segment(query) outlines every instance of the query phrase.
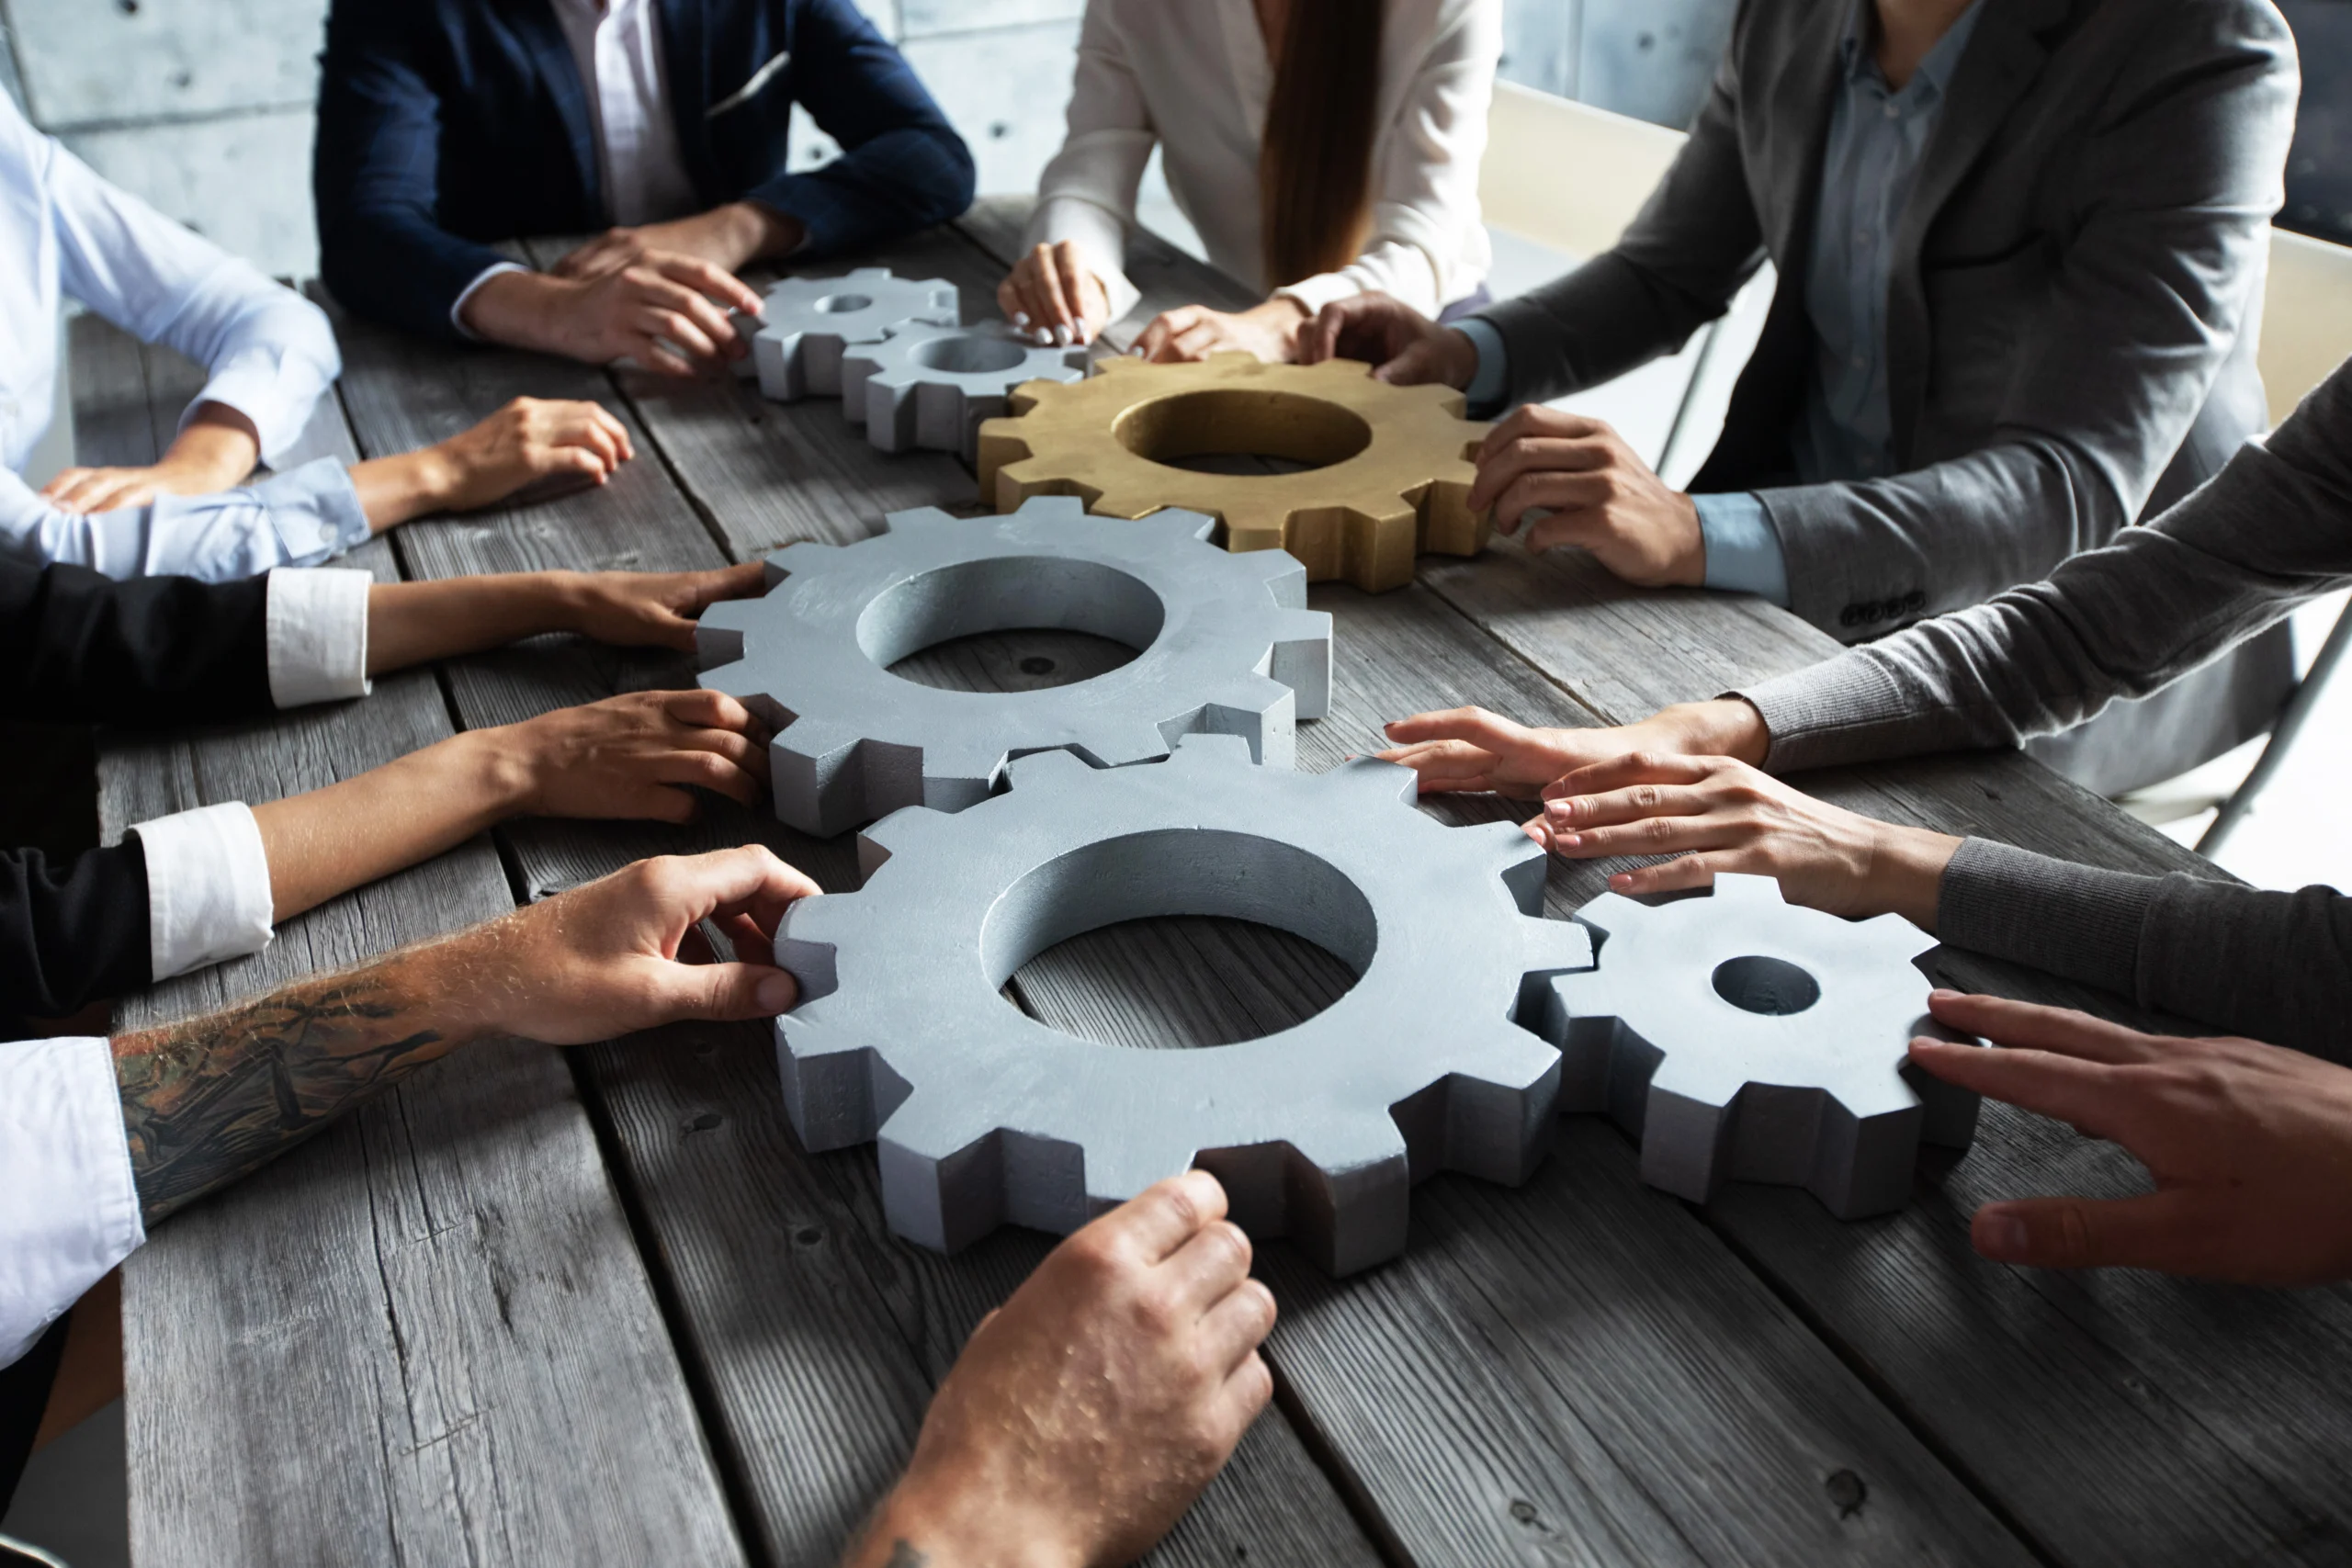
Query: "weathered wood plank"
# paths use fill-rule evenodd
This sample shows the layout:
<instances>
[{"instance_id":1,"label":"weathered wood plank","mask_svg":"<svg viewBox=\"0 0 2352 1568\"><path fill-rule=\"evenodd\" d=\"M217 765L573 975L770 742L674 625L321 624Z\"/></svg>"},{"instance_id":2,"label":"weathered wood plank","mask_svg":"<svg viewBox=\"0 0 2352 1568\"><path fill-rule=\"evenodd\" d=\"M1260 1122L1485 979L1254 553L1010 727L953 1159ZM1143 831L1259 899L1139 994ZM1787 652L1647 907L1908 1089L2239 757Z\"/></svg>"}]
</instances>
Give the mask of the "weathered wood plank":
<instances>
[{"instance_id":1,"label":"weathered wood plank","mask_svg":"<svg viewBox=\"0 0 2352 1568\"><path fill-rule=\"evenodd\" d=\"M741 1553L646 1274L566 1065L555 1052L519 1044L474 1049L428 1070L232 1190L175 1217L125 1267L125 1336L134 1550L153 1561L249 1564L413 1561L579 1562L610 1557L740 1562ZM451 734L438 683L424 671L383 680L368 700L166 739L109 734L100 750L102 827L110 841L141 819L219 800L266 800L344 778ZM188 1015L498 913L513 905L494 849L482 840L289 921L264 954L167 983L118 1009L127 1029ZM88 461L150 461L199 378L175 356L141 352L100 321L78 323L76 380L94 414L80 424ZM392 577L389 547L374 542L350 562ZM319 434L348 446L336 416Z\"/></svg>"},{"instance_id":2,"label":"weathered wood plank","mask_svg":"<svg viewBox=\"0 0 2352 1568\"><path fill-rule=\"evenodd\" d=\"M596 1048L589 1074L623 1152L631 1199L647 1217L681 1313L681 1348L711 1393L713 1441L741 1474L764 1553L780 1563L823 1563L905 1457L929 1393L973 1323L1015 1285L1037 1255L999 1249L992 1262L930 1258L884 1233L870 1150L810 1160L791 1138L762 1030L682 1032ZM787 532L741 535L747 553L802 536L858 538L890 508L969 497L969 474L917 458L907 466L954 487L947 494L869 467L857 432L824 433L833 409L745 411L723 386L650 395L630 376L625 407L599 373L526 355L481 353L461 358L344 322L348 399L364 446L376 451L446 434L515 394L604 398L639 434L643 456L609 486L526 510L411 526L401 546L422 574L488 570L492 562L581 567L624 556L644 568L714 565L723 558L696 514L722 534L758 512L746 496L791 483L790 471L742 482L752 443L789 428L842 492L868 498L842 510L768 513ZM1235 1560L1234 1545L1272 1560L1373 1561L1336 1495L1279 1418L1266 1423L1188 1524L1153 1561L1201 1565ZM820 844L717 803L691 831L600 824L521 824L501 832L534 895L601 874L641 853L762 840L832 888L854 885L851 840ZM463 723L493 723L631 686L691 682L691 668L552 642L452 666L452 690ZM940 655L927 672L945 681L964 671L1015 681L1023 657L1100 657L1100 650L1012 637ZM655 455L694 477L686 498L671 490Z\"/></svg>"}]
</instances>

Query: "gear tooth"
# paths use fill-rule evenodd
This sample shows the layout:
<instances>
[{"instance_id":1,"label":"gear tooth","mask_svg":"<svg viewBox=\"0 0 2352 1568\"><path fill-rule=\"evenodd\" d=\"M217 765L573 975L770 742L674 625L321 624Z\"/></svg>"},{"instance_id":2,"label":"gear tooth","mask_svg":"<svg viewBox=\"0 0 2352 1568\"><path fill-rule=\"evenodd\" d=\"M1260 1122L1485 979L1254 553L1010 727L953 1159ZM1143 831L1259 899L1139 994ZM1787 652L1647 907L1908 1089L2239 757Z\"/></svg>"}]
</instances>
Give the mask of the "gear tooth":
<instances>
[{"instance_id":1,"label":"gear tooth","mask_svg":"<svg viewBox=\"0 0 2352 1568\"><path fill-rule=\"evenodd\" d=\"M1009 784L1016 792L1023 789L1035 790L1060 782L1066 784L1094 771L1084 760L1067 748L1057 748L1030 752L1012 761L1006 769Z\"/></svg>"},{"instance_id":2,"label":"gear tooth","mask_svg":"<svg viewBox=\"0 0 2352 1568\"><path fill-rule=\"evenodd\" d=\"M728 660L723 662L707 662L698 678L700 687L746 702L764 696L765 682L754 664L742 657L741 638L725 631L697 632L697 660ZM736 643L730 659L726 645L730 637Z\"/></svg>"},{"instance_id":3,"label":"gear tooth","mask_svg":"<svg viewBox=\"0 0 2352 1568\"><path fill-rule=\"evenodd\" d=\"M1937 946L1937 939L1928 934L1903 917L1890 912L1851 924L1858 942L1886 961L1908 964Z\"/></svg>"},{"instance_id":4,"label":"gear tooth","mask_svg":"<svg viewBox=\"0 0 2352 1568\"><path fill-rule=\"evenodd\" d=\"M1179 737L1169 763L1190 768L1216 768L1248 767L1253 764L1248 741L1240 736L1203 732L1193 732Z\"/></svg>"},{"instance_id":5,"label":"gear tooth","mask_svg":"<svg viewBox=\"0 0 2352 1568\"><path fill-rule=\"evenodd\" d=\"M1305 564L1284 548L1243 552L1235 558L1246 563L1262 581L1276 604L1286 609L1303 610L1306 601L1307 572Z\"/></svg>"},{"instance_id":6,"label":"gear tooth","mask_svg":"<svg viewBox=\"0 0 2352 1568\"><path fill-rule=\"evenodd\" d=\"M890 268L887 266L861 266L853 269L847 276L852 278L869 279L889 279L893 275Z\"/></svg>"},{"instance_id":7,"label":"gear tooth","mask_svg":"<svg viewBox=\"0 0 2352 1568\"><path fill-rule=\"evenodd\" d=\"M1607 940L1620 931L1635 929L1652 920L1657 911L1631 898L1611 892L1604 892L1577 909L1571 917L1603 939L1595 944L1602 965L1607 964Z\"/></svg>"},{"instance_id":8,"label":"gear tooth","mask_svg":"<svg viewBox=\"0 0 2352 1568\"><path fill-rule=\"evenodd\" d=\"M1004 515L1028 525L1067 528L1080 523L1085 517L1084 504L1078 497L1040 495L1026 498L1016 510Z\"/></svg>"},{"instance_id":9,"label":"gear tooth","mask_svg":"<svg viewBox=\"0 0 2352 1568\"><path fill-rule=\"evenodd\" d=\"M1526 964L1529 972L1563 970L1588 974L1594 968L1595 952L1589 930L1574 920L1550 919L1530 914L1522 929L1527 938Z\"/></svg>"},{"instance_id":10,"label":"gear tooth","mask_svg":"<svg viewBox=\"0 0 2352 1568\"><path fill-rule=\"evenodd\" d=\"M923 749L922 768L927 804L960 810L987 795L1007 761L1004 747L981 739L958 739L933 743Z\"/></svg>"},{"instance_id":11,"label":"gear tooth","mask_svg":"<svg viewBox=\"0 0 2352 1568\"><path fill-rule=\"evenodd\" d=\"M1783 908L1787 906L1777 880L1770 876L1747 874L1721 873L1715 876L1712 897L1718 904L1758 911L1755 918L1766 918L1759 912L1768 908Z\"/></svg>"},{"instance_id":12,"label":"gear tooth","mask_svg":"<svg viewBox=\"0 0 2352 1568\"><path fill-rule=\"evenodd\" d=\"M1111 376L1126 375L1144 368L1146 363L1127 353L1105 356L1095 363L1095 372L1096 376Z\"/></svg>"},{"instance_id":13,"label":"gear tooth","mask_svg":"<svg viewBox=\"0 0 2352 1568\"><path fill-rule=\"evenodd\" d=\"M1323 775L1336 786L1361 792L1378 800L1411 805L1418 796L1418 775L1410 768L1361 755L1344 761Z\"/></svg>"},{"instance_id":14,"label":"gear tooth","mask_svg":"<svg viewBox=\"0 0 2352 1568\"><path fill-rule=\"evenodd\" d=\"M1166 538L1171 545L1189 544L1209 538L1216 525L1216 518L1204 513L1175 507L1166 507L1149 513L1137 521L1151 530L1154 536Z\"/></svg>"},{"instance_id":15,"label":"gear tooth","mask_svg":"<svg viewBox=\"0 0 2352 1568\"><path fill-rule=\"evenodd\" d=\"M960 526L961 521L940 507L921 507L887 513L883 519L885 533L917 534L926 531Z\"/></svg>"},{"instance_id":16,"label":"gear tooth","mask_svg":"<svg viewBox=\"0 0 2352 1568\"><path fill-rule=\"evenodd\" d=\"M759 598L717 602L708 605L700 613L696 625L700 631L724 631L741 636L751 631L764 615L764 607Z\"/></svg>"},{"instance_id":17,"label":"gear tooth","mask_svg":"<svg viewBox=\"0 0 2352 1568\"><path fill-rule=\"evenodd\" d=\"M1082 749L1087 758L1099 767L1113 768L1166 760L1174 749L1174 742L1156 726L1125 727L1091 739Z\"/></svg>"},{"instance_id":18,"label":"gear tooth","mask_svg":"<svg viewBox=\"0 0 2352 1568\"><path fill-rule=\"evenodd\" d=\"M923 843L947 815L930 807L917 805L901 807L862 829L859 834L860 858L865 878L891 857ZM873 852L868 864L868 845Z\"/></svg>"}]
</instances>

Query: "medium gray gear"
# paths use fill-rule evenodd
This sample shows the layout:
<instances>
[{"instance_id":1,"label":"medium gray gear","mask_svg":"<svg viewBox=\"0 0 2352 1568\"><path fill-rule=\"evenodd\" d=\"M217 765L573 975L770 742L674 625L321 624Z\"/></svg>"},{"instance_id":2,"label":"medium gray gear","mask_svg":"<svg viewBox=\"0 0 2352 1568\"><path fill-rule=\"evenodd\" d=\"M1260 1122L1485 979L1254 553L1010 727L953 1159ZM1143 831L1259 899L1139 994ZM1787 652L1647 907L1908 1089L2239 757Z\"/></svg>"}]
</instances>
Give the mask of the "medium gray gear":
<instances>
[{"instance_id":1,"label":"medium gray gear","mask_svg":"<svg viewBox=\"0 0 2352 1568\"><path fill-rule=\"evenodd\" d=\"M961 319L957 288L944 279L897 278L888 267L860 267L841 277L787 277L767 289L752 344L752 360L763 396L786 402L807 396L838 396L842 389L842 362L845 348L880 343L893 328L920 324L955 327Z\"/></svg>"},{"instance_id":2,"label":"medium gray gear","mask_svg":"<svg viewBox=\"0 0 2352 1568\"><path fill-rule=\"evenodd\" d=\"M1545 1029L1564 1043L1562 1111L1605 1111L1640 1141L1642 1179L1689 1200L1705 1201L1725 1179L1804 1185L1841 1219L1899 1209L1907 1198L1921 1142L1964 1148L1973 1140L1979 1100L1907 1066L1907 1042L1919 1033L1958 1039L1928 1016L1928 981L1912 961L1936 942L1895 914L1856 922L1785 902L1773 878L1718 873L1713 892L1649 904L1606 893L1576 912L1598 937L1597 967L1555 980Z\"/></svg>"},{"instance_id":3,"label":"medium gray gear","mask_svg":"<svg viewBox=\"0 0 2352 1568\"><path fill-rule=\"evenodd\" d=\"M1519 1021L1541 1010L1547 976L1591 961L1589 935L1576 923L1540 918L1546 857L1510 823L1452 829L1416 809L1411 771L1361 759L1317 776L1252 767L1238 739L1193 735L1163 764L1099 771L1061 751L1013 761L1009 791L955 816L910 807L871 828L861 840L862 890L801 900L788 911L775 947L804 998L775 1023L786 1108L797 1133L812 1152L877 1139L886 1218L901 1236L952 1251L1007 1222L1061 1233L1195 1164L1224 1181L1233 1219L1256 1236L1288 1235L1328 1271L1344 1275L1398 1254L1406 1244L1409 1186L1442 1168L1517 1184L1548 1147L1559 1053ZM1359 972L1354 987L1318 1016L1261 1039L1185 1051L1091 1043L1026 1016L1000 994L1020 965L1061 940L1117 921L1171 913L1241 918L1284 929L1319 943Z\"/></svg>"},{"instance_id":4,"label":"medium gray gear","mask_svg":"<svg viewBox=\"0 0 2352 1568\"><path fill-rule=\"evenodd\" d=\"M1084 346L1038 346L1000 321L967 327L910 326L895 331L880 342L848 350L841 365L844 417L865 424L870 444L886 453L927 448L959 453L968 461L975 457L978 423L1006 412L1009 392L1024 382L1040 379L1069 384L1084 378L1092 353Z\"/></svg>"},{"instance_id":5,"label":"medium gray gear","mask_svg":"<svg viewBox=\"0 0 2352 1568\"><path fill-rule=\"evenodd\" d=\"M1010 514L960 520L934 508L891 513L881 534L846 547L798 542L767 558L773 589L764 598L711 605L696 631L705 685L741 698L778 729L771 749L773 795L781 820L827 837L911 804L958 811L988 795L1011 756L1066 747L1100 767L1164 759L1181 734L1205 730L1242 736L1254 758L1273 768L1295 766L1295 721L1322 716L1329 709L1332 630L1329 614L1306 610L1306 569L1282 550L1231 555L1206 542L1215 520L1173 509L1135 521L1090 517L1075 497L1036 498ZM1089 680L1038 691L983 693L938 690L888 673L889 664L942 639L980 632L1040 626L1084 631L1140 649L1132 661Z\"/></svg>"}]
</instances>

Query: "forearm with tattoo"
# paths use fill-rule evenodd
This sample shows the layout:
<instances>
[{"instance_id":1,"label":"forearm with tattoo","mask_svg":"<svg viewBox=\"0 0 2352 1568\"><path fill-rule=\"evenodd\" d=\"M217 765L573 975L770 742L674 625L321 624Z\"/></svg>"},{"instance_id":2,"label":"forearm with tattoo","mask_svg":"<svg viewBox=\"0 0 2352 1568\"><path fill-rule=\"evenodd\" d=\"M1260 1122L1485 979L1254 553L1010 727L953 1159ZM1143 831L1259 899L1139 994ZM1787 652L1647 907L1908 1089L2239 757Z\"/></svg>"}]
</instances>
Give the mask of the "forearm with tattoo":
<instances>
[{"instance_id":1,"label":"forearm with tattoo","mask_svg":"<svg viewBox=\"0 0 2352 1568\"><path fill-rule=\"evenodd\" d=\"M464 1042L450 1032L447 1012L425 1005L434 987L421 983L419 954L383 961L362 970L307 980L228 1011L116 1040L116 1066L133 1170L147 1224L265 1163L349 1109Z\"/></svg>"}]
</instances>

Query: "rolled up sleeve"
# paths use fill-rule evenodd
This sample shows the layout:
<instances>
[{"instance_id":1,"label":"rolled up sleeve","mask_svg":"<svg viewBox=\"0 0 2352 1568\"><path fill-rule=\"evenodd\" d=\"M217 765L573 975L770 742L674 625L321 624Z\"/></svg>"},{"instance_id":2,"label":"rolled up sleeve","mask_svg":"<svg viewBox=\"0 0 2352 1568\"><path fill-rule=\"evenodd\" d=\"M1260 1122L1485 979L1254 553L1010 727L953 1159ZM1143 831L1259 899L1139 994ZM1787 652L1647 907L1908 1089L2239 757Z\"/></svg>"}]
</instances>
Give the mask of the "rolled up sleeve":
<instances>
[{"instance_id":1,"label":"rolled up sleeve","mask_svg":"<svg viewBox=\"0 0 2352 1568\"><path fill-rule=\"evenodd\" d=\"M88 567L118 580L177 574L216 583L253 577L282 566L312 566L350 549L371 536L369 524L346 469L333 458L321 458L245 487L203 496L160 496L143 504L85 516L58 509L12 474L0 473L0 551L32 565L61 563Z\"/></svg>"},{"instance_id":2,"label":"rolled up sleeve","mask_svg":"<svg viewBox=\"0 0 2352 1568\"><path fill-rule=\"evenodd\" d=\"M198 967L262 952L273 938L274 903L267 856L252 810L242 803L227 803L161 818L133 828L143 847L147 874L152 973L156 982Z\"/></svg>"},{"instance_id":3,"label":"rolled up sleeve","mask_svg":"<svg viewBox=\"0 0 2352 1568\"><path fill-rule=\"evenodd\" d=\"M0 1365L14 1364L76 1300L144 1242L145 1235L125 1133L110 1043L103 1038L68 1037L17 1043L0 1051Z\"/></svg>"}]
</instances>

